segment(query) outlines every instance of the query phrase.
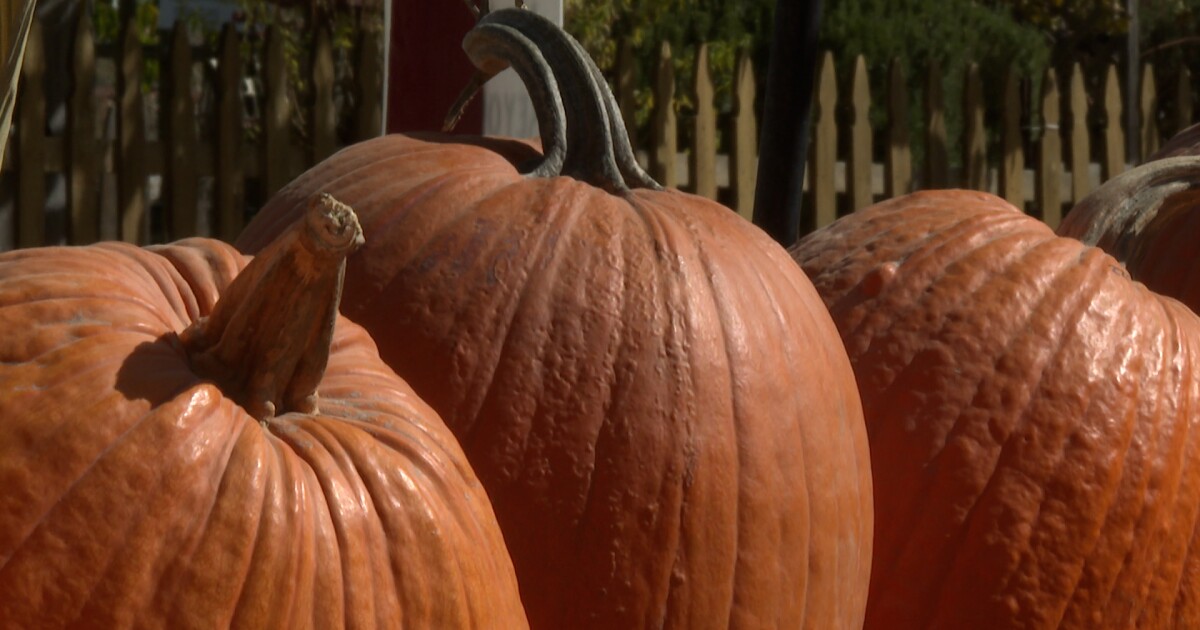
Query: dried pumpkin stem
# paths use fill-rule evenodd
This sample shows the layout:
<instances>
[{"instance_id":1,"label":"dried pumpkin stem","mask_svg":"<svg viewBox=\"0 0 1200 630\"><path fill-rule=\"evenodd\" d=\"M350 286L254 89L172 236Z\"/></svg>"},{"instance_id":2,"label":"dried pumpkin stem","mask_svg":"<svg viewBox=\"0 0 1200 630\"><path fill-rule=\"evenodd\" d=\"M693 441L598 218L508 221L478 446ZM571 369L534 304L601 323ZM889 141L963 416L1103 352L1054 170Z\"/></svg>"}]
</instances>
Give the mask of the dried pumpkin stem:
<instances>
[{"instance_id":1,"label":"dried pumpkin stem","mask_svg":"<svg viewBox=\"0 0 1200 630\"><path fill-rule=\"evenodd\" d=\"M1102 220L1093 220L1079 240L1088 244L1097 244L1102 236L1118 227L1120 232L1130 234L1140 232L1157 213L1148 210L1163 206L1169 198L1182 193L1195 194L1200 187L1200 158L1193 156L1180 156L1155 160L1126 171L1111 179L1079 201L1066 218L1067 222L1073 221L1072 216L1100 216ZM1091 213L1093 207L1116 209L1109 213ZM1190 210L1191 204L1179 206L1178 211Z\"/></svg>"},{"instance_id":2,"label":"dried pumpkin stem","mask_svg":"<svg viewBox=\"0 0 1200 630\"><path fill-rule=\"evenodd\" d=\"M312 199L303 217L252 260L223 293L210 315L198 320L178 335L197 373L216 382L222 391L262 422L287 412L314 413L318 410L316 389L325 371L342 289L346 257L364 243L361 228L352 209L326 193Z\"/></svg>"},{"instance_id":3,"label":"dried pumpkin stem","mask_svg":"<svg viewBox=\"0 0 1200 630\"><path fill-rule=\"evenodd\" d=\"M567 175L612 192L624 192L632 188L662 188L637 163L614 96L598 68L577 41L551 21L531 11L516 9L503 9L485 14L463 40L463 48L478 71L447 117L448 127L461 116L461 110L485 81L511 66L525 84L535 108L545 158L527 172L528 176L543 177Z\"/></svg>"}]
</instances>

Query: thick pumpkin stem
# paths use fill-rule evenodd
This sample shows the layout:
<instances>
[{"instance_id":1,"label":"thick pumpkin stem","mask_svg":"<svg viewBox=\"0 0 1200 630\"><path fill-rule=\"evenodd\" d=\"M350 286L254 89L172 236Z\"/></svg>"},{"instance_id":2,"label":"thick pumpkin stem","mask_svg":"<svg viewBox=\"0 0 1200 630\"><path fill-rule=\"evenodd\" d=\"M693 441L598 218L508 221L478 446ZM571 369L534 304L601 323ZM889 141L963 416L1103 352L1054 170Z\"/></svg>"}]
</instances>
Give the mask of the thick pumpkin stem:
<instances>
[{"instance_id":1,"label":"thick pumpkin stem","mask_svg":"<svg viewBox=\"0 0 1200 630\"><path fill-rule=\"evenodd\" d=\"M314 413L318 410L316 389L325 371L341 295L346 257L364 243L361 227L352 209L324 193L312 199L304 216L251 261L223 293L210 315L198 320L178 335L197 373L216 382L222 391L262 422L287 412Z\"/></svg>"},{"instance_id":2,"label":"thick pumpkin stem","mask_svg":"<svg viewBox=\"0 0 1200 630\"><path fill-rule=\"evenodd\" d=\"M615 193L627 191L631 188L662 188L637 163L614 96L599 70L578 42L554 23L531 11L516 9L504 9L484 14L464 39L463 47L478 71L448 115L446 128L453 127L466 105L486 81L508 67L512 67L525 84L535 108L545 158L527 171L528 176L543 177L566 175Z\"/></svg>"},{"instance_id":3,"label":"thick pumpkin stem","mask_svg":"<svg viewBox=\"0 0 1200 630\"><path fill-rule=\"evenodd\" d=\"M1200 190L1200 159L1192 155L1155 160L1126 171L1111 179L1079 201L1068 214L1059 229L1059 233L1072 235L1088 245L1101 245L1101 240L1105 235L1122 234L1125 241L1144 229L1149 221L1159 216L1158 210L1171 198L1181 194L1196 195ZM1126 242L1103 243L1112 254L1124 262ZM1190 204L1180 204L1174 208L1178 211L1191 208Z\"/></svg>"}]
</instances>

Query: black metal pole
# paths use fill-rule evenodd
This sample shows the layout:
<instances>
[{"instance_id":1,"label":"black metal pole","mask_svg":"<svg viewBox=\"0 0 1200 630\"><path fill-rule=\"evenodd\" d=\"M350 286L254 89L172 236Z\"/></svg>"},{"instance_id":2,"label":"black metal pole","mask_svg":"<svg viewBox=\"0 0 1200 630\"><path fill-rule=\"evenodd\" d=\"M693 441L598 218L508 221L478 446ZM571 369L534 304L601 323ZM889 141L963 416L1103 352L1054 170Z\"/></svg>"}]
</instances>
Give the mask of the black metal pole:
<instances>
[{"instance_id":1,"label":"black metal pole","mask_svg":"<svg viewBox=\"0 0 1200 630\"><path fill-rule=\"evenodd\" d=\"M117 4L118 12L118 30L123 37L126 25L132 22L136 14L135 0L118 0ZM123 38L117 40L119 43L124 41Z\"/></svg>"},{"instance_id":2,"label":"black metal pole","mask_svg":"<svg viewBox=\"0 0 1200 630\"><path fill-rule=\"evenodd\" d=\"M804 174L808 147L813 88L817 59L817 41L821 11L821 0L776 0L775 27L771 46L760 140L753 222L786 248L799 238Z\"/></svg>"}]
</instances>

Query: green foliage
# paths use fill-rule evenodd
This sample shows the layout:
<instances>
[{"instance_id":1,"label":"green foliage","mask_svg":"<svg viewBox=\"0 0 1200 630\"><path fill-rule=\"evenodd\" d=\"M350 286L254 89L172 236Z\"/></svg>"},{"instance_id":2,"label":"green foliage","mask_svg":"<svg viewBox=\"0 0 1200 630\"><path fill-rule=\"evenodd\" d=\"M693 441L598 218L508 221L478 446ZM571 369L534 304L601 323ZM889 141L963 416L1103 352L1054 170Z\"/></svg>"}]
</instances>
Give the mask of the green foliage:
<instances>
[{"instance_id":1,"label":"green foliage","mask_svg":"<svg viewBox=\"0 0 1200 630\"><path fill-rule=\"evenodd\" d=\"M672 50L672 62L679 86L691 85L698 42L708 42L710 71L714 82L718 110L729 110L732 102L732 86L737 58L742 50L751 50L765 62L766 48L769 44L771 18L775 0L565 0L564 28L580 41L604 71L610 71L614 68L620 45L627 43L632 46L638 78L636 124L643 126L649 122L654 106L651 86L658 61L661 42L668 42ZM685 118L692 106L690 93L685 89L677 89L675 103Z\"/></svg>"},{"instance_id":2,"label":"green foliage","mask_svg":"<svg viewBox=\"0 0 1200 630\"><path fill-rule=\"evenodd\" d=\"M1028 73L1040 70L1049 59L1049 48L1040 32L1031 26L1020 24L1006 11L985 7L972 0L827 0L821 35L822 47L836 51L841 59L851 59L862 53L872 65L883 68L894 58L905 60L911 75L937 61L948 75L961 71L970 60L979 63L985 76L997 76L1011 64Z\"/></svg>"},{"instance_id":3,"label":"green foliage","mask_svg":"<svg viewBox=\"0 0 1200 630\"><path fill-rule=\"evenodd\" d=\"M1024 75L1039 77L1050 57L1050 46L1044 33L1031 25L1019 23L1006 7L982 5L978 0L824 0L820 47L835 52L840 75L849 71L859 53L865 56L876 95L882 93L888 67L893 57L902 61L908 82L916 158L921 158L921 102L926 78L924 72L935 60L941 65L946 103L959 102L966 64L977 62L984 77L1000 77L1011 66ZM719 111L730 110L736 58L743 49L751 52L758 75L761 98L768 57L775 0L566 0L565 27L588 49L602 69L612 69L620 45L626 41L634 47L638 80L636 124L646 126L654 105L650 87L661 41L670 42L679 87L690 85L697 41L709 41L711 66ZM957 139L962 125L961 113L951 106L947 112L948 135ZM689 90L677 89L676 104L684 121L691 106ZM988 101L994 102L1001 86L998 80L985 81ZM882 128L887 114L882 111L871 112L876 128ZM951 158L956 161L960 152L952 145Z\"/></svg>"},{"instance_id":4,"label":"green foliage","mask_svg":"<svg viewBox=\"0 0 1200 630\"><path fill-rule=\"evenodd\" d=\"M1010 10L1015 19L1043 33L1053 43L1056 53L1060 55L1070 50L1076 51L1123 34L1128 31L1129 19L1123 0L988 0L987 5L997 8ZM1106 47L1101 43L1100 49Z\"/></svg>"},{"instance_id":5,"label":"green foliage","mask_svg":"<svg viewBox=\"0 0 1200 630\"><path fill-rule=\"evenodd\" d=\"M1126 13L1124 0L1073 0L1069 2L1062 0L990 0L989 4L1007 6L1019 20L1045 32L1068 33L1077 33L1119 32L1125 29L1128 22Z\"/></svg>"},{"instance_id":6,"label":"green foliage","mask_svg":"<svg viewBox=\"0 0 1200 630\"><path fill-rule=\"evenodd\" d=\"M1042 32L1051 49L1051 63L1062 75L1076 62L1082 67L1089 91L1099 92L1107 65L1113 64L1123 73L1128 63L1127 36L1132 17L1127 12L1127 0L988 0L992 5L1010 8L1016 19L1033 26ZM1177 107L1176 92L1178 85L1175 80L1187 69L1187 64L1200 50L1200 0L1139 0L1137 4L1140 50L1139 64L1152 64L1160 100L1159 127L1168 134L1176 132ZM1190 77L1193 93L1200 89L1197 77Z\"/></svg>"},{"instance_id":7,"label":"green foliage","mask_svg":"<svg viewBox=\"0 0 1200 630\"><path fill-rule=\"evenodd\" d=\"M321 28L329 29L335 64L335 100L351 103L355 94L353 78L354 49L364 29L382 29L381 2L368 2L359 7L350 7L346 3L327 0L294 3L280 3L273 0L236 0L241 14L242 55L250 76L260 78L265 66L266 36L271 28L281 38L289 99L291 106L291 127L301 142L309 142L309 121L313 91L310 74L316 34ZM261 120L249 120L247 124L247 136L253 140L261 131ZM339 117L339 124L350 125L349 117ZM348 133L348 129L339 129L339 136Z\"/></svg>"},{"instance_id":8,"label":"green foliage","mask_svg":"<svg viewBox=\"0 0 1200 630\"><path fill-rule=\"evenodd\" d=\"M1153 64L1156 80L1161 105L1159 127L1169 135L1179 131L1176 122L1178 115L1177 84L1173 79L1180 76L1200 54L1200 0L1143 0L1139 6L1139 38L1141 42L1141 62ZM1200 94L1200 76L1191 76L1190 84L1193 94Z\"/></svg>"},{"instance_id":9,"label":"green foliage","mask_svg":"<svg viewBox=\"0 0 1200 630\"><path fill-rule=\"evenodd\" d=\"M963 119L960 106L966 69L971 62L978 65L983 81L985 103L997 103L1001 97L1002 79L1010 69L1027 78L1038 80L1050 59L1050 46L1042 32L1030 25L1020 23L1004 7L989 7L972 0L826 0L820 38L822 48L835 51L839 70L844 74L852 69L852 61L861 53L867 62L875 103L883 105L889 67L894 58L903 66L908 88L911 137L915 163L919 165L923 156L924 98L929 69L936 63L940 67L946 114L949 156L952 167L961 164L960 139ZM871 113L874 128L881 129L886 123L886 113L876 106ZM987 115L994 118L999 112L990 110ZM843 76L840 84L845 85L848 77Z\"/></svg>"},{"instance_id":10,"label":"green foliage","mask_svg":"<svg viewBox=\"0 0 1200 630\"><path fill-rule=\"evenodd\" d=\"M121 33L117 8L105 2L94 3L93 22L97 45L119 45ZM160 41L158 28L158 6L156 0L136 0L133 15L139 41L144 46L157 46ZM158 84L160 72L159 60L152 55L143 55L142 92L147 94Z\"/></svg>"}]
</instances>

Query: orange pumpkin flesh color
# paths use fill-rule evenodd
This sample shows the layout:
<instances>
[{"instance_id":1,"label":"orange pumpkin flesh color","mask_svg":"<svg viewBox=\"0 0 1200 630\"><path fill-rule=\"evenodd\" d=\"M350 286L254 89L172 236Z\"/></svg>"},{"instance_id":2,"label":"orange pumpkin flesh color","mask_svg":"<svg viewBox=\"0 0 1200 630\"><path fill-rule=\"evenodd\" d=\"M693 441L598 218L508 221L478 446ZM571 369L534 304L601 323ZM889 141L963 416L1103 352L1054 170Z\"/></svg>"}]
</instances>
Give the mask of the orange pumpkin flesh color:
<instances>
[{"instance_id":1,"label":"orange pumpkin flesh color","mask_svg":"<svg viewBox=\"0 0 1200 630\"><path fill-rule=\"evenodd\" d=\"M990 194L964 191L927 191L887 201L852 214L802 239L791 250L828 305L845 342L860 387L871 448L876 510L875 549L866 628L1200 628L1200 562L1192 551L1200 502L1200 435L1191 425L1200 401L1195 362L1200 355L1198 320L1187 308L1130 280L1116 261L1102 251L1053 234L1048 227Z\"/></svg>"},{"instance_id":2,"label":"orange pumpkin flesh color","mask_svg":"<svg viewBox=\"0 0 1200 630\"><path fill-rule=\"evenodd\" d=\"M8 628L108 627L381 628L525 628L513 570L485 494L452 436L434 412L380 361L366 331L336 315L346 255L361 243L361 231L350 209L324 197L308 204L301 220L250 263L229 246L203 238L143 249L124 244L18 250L0 255L0 505L0 626Z\"/></svg>"},{"instance_id":3,"label":"orange pumpkin flesh color","mask_svg":"<svg viewBox=\"0 0 1200 630\"><path fill-rule=\"evenodd\" d=\"M1196 255L1200 229L1200 156L1185 156L1158 158L1109 180L1075 205L1059 227L1058 233L1104 249L1123 264L1134 279L1144 283L1155 292L1178 299L1200 313L1200 256Z\"/></svg>"},{"instance_id":4,"label":"orange pumpkin flesh color","mask_svg":"<svg viewBox=\"0 0 1200 630\"><path fill-rule=\"evenodd\" d=\"M367 244L349 260L343 312L370 330L384 358L448 421L491 497L516 569L531 626L539 628L859 628L870 561L871 486L860 404L849 364L828 314L802 272L767 235L717 203L659 187L637 170L606 88L571 40L555 39L533 12L497 11L482 19L467 47L484 69L504 67L485 51L518 48L522 38L534 48L506 56L540 98L544 160L520 170L503 154L454 138L385 137L349 147L302 175L267 204L238 241L244 251L255 251L295 217L310 192L327 189L357 208ZM549 61L549 68L529 62L538 55Z\"/></svg>"}]
</instances>

